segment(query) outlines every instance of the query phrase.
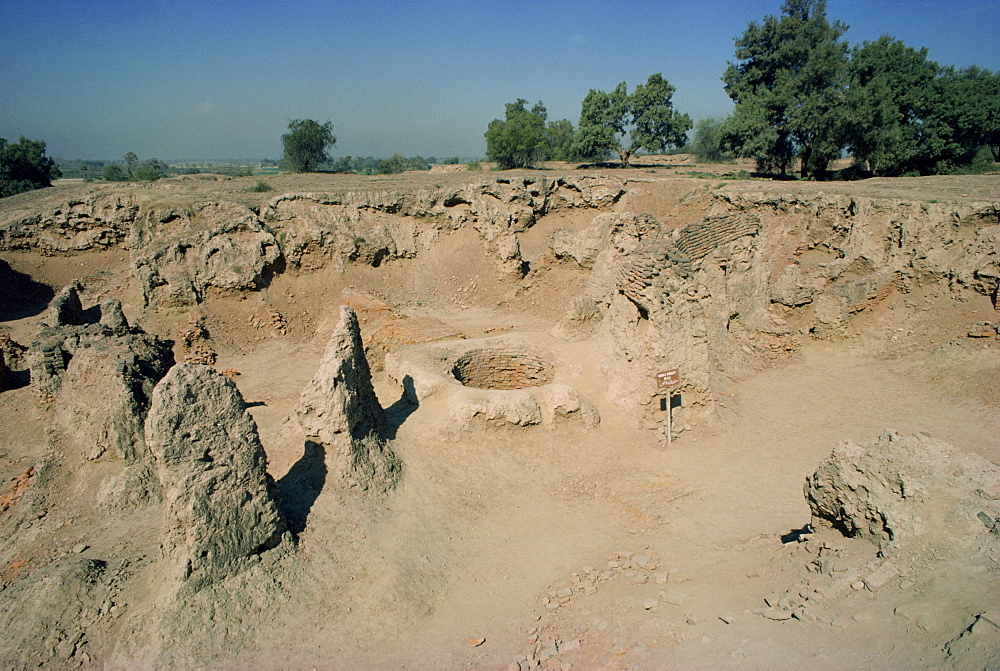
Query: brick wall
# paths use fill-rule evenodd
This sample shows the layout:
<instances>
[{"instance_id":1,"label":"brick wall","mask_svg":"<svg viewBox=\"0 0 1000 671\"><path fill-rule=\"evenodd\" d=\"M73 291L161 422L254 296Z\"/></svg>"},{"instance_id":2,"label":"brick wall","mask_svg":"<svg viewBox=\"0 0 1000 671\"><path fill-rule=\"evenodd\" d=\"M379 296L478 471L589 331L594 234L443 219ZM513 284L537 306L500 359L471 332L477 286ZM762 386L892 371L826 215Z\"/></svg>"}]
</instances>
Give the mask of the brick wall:
<instances>
[{"instance_id":1,"label":"brick wall","mask_svg":"<svg viewBox=\"0 0 1000 671\"><path fill-rule=\"evenodd\" d=\"M464 385L483 389L512 390L548 384L553 380L554 370L552 364L531 353L498 347L487 347L467 352L456 361L452 371L454 377Z\"/></svg>"}]
</instances>

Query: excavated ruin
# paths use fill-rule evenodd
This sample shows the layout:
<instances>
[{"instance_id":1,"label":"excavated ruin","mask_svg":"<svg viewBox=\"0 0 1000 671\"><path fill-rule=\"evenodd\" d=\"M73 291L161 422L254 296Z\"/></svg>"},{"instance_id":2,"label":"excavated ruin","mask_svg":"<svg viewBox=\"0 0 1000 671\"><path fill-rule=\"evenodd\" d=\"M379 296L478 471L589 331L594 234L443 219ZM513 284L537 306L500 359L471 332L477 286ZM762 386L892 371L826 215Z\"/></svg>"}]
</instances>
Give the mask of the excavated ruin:
<instances>
[{"instance_id":1,"label":"excavated ruin","mask_svg":"<svg viewBox=\"0 0 1000 671\"><path fill-rule=\"evenodd\" d=\"M372 378L362 342L357 316L352 308L342 305L338 323L328 343L318 371L303 391L296 408L296 415L306 437L323 447L328 460L328 469L338 481L365 489L385 490L395 485L400 475L400 462L386 441L387 425L384 412L372 385Z\"/></svg>"},{"instance_id":2,"label":"excavated ruin","mask_svg":"<svg viewBox=\"0 0 1000 671\"><path fill-rule=\"evenodd\" d=\"M873 180L863 186L724 182L716 186L636 170L611 173L567 171L426 177L414 187L379 181L288 183L274 198L190 177L141 186L82 185L0 203L1 278L19 297L3 296L0 341L0 633L3 666L107 667L282 664L320 666L588 666L765 665L786 653L789 664L839 665L843 658L797 658L817 645L828 655L853 636L858 658L888 666L988 666L997 662L998 474L994 447L980 439L995 421L1000 260L1000 201L991 182ZM807 448L745 441L698 451L733 423L756 412L755 400L735 397L761 370L773 375L823 346L875 355L983 411L973 427L942 419L934 428L951 435L885 433L872 442L843 440L816 468L832 439L805 470L799 454L774 468L802 470L805 502L763 479L771 454ZM856 409L824 416L802 433L846 426ZM787 401L789 423L820 390L797 388ZM682 450L663 449L665 407ZM680 383L665 395L655 374L678 368ZM765 491L748 506L744 490Z\"/></svg>"},{"instance_id":3,"label":"excavated ruin","mask_svg":"<svg viewBox=\"0 0 1000 671\"><path fill-rule=\"evenodd\" d=\"M544 385L553 382L554 371L551 363L528 352L502 348L481 348L465 352L456 360L452 369L452 375L463 385L480 389L513 390Z\"/></svg>"},{"instance_id":4,"label":"excavated ruin","mask_svg":"<svg viewBox=\"0 0 1000 671\"><path fill-rule=\"evenodd\" d=\"M398 382L411 403L419 405L431 400L442 406L440 429L454 438L483 424L495 427L520 428L539 425L553 429L568 423L594 429L600 422L600 414L595 405L570 385L560 381L557 364L551 354L512 335L470 340L442 340L401 347L386 356L386 373Z\"/></svg>"}]
</instances>

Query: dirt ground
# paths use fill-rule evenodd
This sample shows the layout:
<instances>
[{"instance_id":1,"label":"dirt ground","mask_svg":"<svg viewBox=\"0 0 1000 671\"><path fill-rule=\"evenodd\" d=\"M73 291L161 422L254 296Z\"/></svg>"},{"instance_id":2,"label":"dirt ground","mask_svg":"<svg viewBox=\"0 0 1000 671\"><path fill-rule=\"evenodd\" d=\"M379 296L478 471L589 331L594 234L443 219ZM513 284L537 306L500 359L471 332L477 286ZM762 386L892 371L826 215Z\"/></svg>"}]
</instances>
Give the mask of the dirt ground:
<instances>
[{"instance_id":1,"label":"dirt ground","mask_svg":"<svg viewBox=\"0 0 1000 671\"><path fill-rule=\"evenodd\" d=\"M661 428L645 429L632 410L608 400L604 375L590 342L558 340L549 333L586 282L582 273L544 264L547 235L557 228L582 229L593 213L565 213L542 219L522 237L522 254L537 271L519 285L502 282L470 236L459 233L412 262L277 275L264 292L208 299L201 309L219 357L214 367L231 372L259 428L272 475L279 484L303 458L303 440L293 408L316 370L346 291L377 296L403 317L434 317L471 338L512 332L552 352L564 377L601 412L600 428L486 430L456 441L440 432L441 405L406 406L401 388L376 365L375 390L397 428L393 445L404 465L404 479L379 511L349 511L332 491L318 491L297 544L305 563L285 602L264 618L242 649L205 659L214 668L513 668L544 656L547 668L929 668L946 664L942 646L968 626L976 594L997 594L996 567L988 573L928 556L898 582L877 592L857 589L824 602L813 621L769 619L756 612L787 591L812 590L834 579L815 570L816 543L828 542L845 568L876 561L879 547L826 530L807 543L794 541L811 519L802 484L840 439L866 443L886 431L929 434L1000 465L1000 340L967 338L970 323L998 318L989 298L975 293L897 296L853 320L845 331L832 337L803 337L801 349L754 374L731 379L714 422L683 431L668 447ZM675 167L616 171L632 188L617 208L651 212L668 228L693 223L703 214L709 192L830 193L919 200L1000 201L995 179L960 177L869 180L859 183L783 183L666 177ZM421 190L470 179L464 172L362 178L330 175L268 177L275 193L249 193L255 179L174 178L149 185L68 184L0 201L0 210L10 216L86 194L128 188L157 203L223 198L256 206L284 191ZM65 255L2 252L0 258L38 284L38 303L75 278L89 278L84 305L111 294L121 298L126 314L149 332L174 339L188 312L143 313L125 250L114 249ZM0 477L11 484L46 453L47 408L36 401L24 370L0 397ZM24 547L23 557L54 556L83 541L114 554L113 534L70 524L59 533L60 548ZM7 294L0 330L27 345L37 333L40 309L15 310L19 297ZM274 309L287 319L287 334L253 324ZM9 561L2 576L5 587L17 579L19 563ZM137 520L122 520L119 535L137 534Z\"/></svg>"}]
</instances>

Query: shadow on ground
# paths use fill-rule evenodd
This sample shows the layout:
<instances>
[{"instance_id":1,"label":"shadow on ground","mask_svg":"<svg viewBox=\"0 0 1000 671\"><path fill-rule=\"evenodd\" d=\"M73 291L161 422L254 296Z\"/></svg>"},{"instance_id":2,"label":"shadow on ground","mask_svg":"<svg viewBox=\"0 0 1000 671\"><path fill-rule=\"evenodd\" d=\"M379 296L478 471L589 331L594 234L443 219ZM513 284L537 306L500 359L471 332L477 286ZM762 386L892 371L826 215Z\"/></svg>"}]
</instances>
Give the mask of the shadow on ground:
<instances>
[{"instance_id":1,"label":"shadow on ground","mask_svg":"<svg viewBox=\"0 0 1000 671\"><path fill-rule=\"evenodd\" d=\"M325 461L325 449L322 445L306 440L302 456L277 483L281 495L282 507L290 530L296 535L304 532L309 514L326 481L328 471Z\"/></svg>"},{"instance_id":2,"label":"shadow on ground","mask_svg":"<svg viewBox=\"0 0 1000 671\"><path fill-rule=\"evenodd\" d=\"M51 287L36 281L29 275L16 271L5 261L0 258L0 321L9 321L34 316L44 311L53 297L55 292Z\"/></svg>"}]
</instances>

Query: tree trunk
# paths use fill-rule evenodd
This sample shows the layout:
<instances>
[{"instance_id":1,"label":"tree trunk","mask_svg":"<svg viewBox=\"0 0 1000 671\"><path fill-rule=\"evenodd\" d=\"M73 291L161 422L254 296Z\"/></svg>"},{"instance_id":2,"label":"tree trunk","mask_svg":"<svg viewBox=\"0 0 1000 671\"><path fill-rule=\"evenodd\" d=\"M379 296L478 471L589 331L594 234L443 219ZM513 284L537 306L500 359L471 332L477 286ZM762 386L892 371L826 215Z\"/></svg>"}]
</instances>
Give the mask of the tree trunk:
<instances>
[{"instance_id":1,"label":"tree trunk","mask_svg":"<svg viewBox=\"0 0 1000 671\"><path fill-rule=\"evenodd\" d=\"M800 174L801 178L805 179L809 177L809 166L812 150L811 145L805 145L801 159Z\"/></svg>"},{"instance_id":2,"label":"tree trunk","mask_svg":"<svg viewBox=\"0 0 1000 671\"><path fill-rule=\"evenodd\" d=\"M622 149L621 147L616 150L619 155L621 164L623 168L628 168L630 164L630 158L633 153L631 149L627 150Z\"/></svg>"}]
</instances>

